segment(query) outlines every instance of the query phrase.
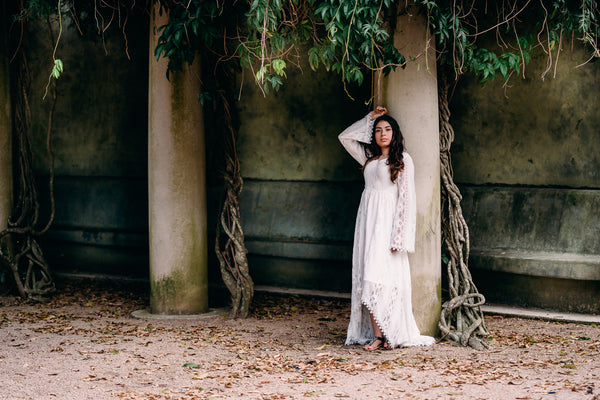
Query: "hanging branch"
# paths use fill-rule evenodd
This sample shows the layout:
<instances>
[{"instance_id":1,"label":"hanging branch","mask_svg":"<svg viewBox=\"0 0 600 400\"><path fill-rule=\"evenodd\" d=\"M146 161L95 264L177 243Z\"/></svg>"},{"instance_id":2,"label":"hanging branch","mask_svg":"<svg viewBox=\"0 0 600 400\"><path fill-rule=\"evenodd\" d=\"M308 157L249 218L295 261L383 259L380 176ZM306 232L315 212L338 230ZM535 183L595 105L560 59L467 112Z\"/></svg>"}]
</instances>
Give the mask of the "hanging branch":
<instances>
[{"instance_id":1,"label":"hanging branch","mask_svg":"<svg viewBox=\"0 0 600 400\"><path fill-rule=\"evenodd\" d=\"M454 132L450 122L450 113L448 105L448 91L450 84L441 72L438 84L439 94L440 139L442 219L442 227L443 243L450 256L447 268L448 285L450 299L443 303L439 324L442 334L451 340L464 346L470 346L477 349L487 348L487 344L479 336L483 336L488 334L480 306L486 302L483 295L479 293L473 281L468 267L469 249L469 229L463 216L460 204L462 197L458 188L453 180L453 175L450 152L450 148L454 138Z\"/></svg>"}]
</instances>

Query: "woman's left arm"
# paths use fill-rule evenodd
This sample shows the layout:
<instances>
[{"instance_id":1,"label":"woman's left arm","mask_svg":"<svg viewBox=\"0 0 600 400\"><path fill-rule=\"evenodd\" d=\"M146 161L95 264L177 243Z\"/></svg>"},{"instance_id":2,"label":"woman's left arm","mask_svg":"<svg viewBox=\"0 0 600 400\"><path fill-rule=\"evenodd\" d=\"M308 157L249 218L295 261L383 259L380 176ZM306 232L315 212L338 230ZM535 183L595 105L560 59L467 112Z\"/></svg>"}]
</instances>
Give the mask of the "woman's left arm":
<instances>
[{"instance_id":1,"label":"woman's left arm","mask_svg":"<svg viewBox=\"0 0 600 400\"><path fill-rule=\"evenodd\" d=\"M404 169L398 177L396 182L398 197L397 205L394 216L391 243L391 251L397 251L415 252L416 220L416 195L414 179L414 165L412 159L407 153L403 153Z\"/></svg>"}]
</instances>

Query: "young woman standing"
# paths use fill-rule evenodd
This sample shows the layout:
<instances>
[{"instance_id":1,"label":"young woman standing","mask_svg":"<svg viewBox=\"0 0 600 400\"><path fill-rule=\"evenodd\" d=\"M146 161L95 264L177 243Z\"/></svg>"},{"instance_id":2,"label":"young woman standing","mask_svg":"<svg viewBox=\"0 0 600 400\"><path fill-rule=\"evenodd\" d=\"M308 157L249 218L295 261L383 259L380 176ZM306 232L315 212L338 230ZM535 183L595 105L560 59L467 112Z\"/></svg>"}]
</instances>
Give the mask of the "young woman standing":
<instances>
[{"instance_id":1,"label":"young woman standing","mask_svg":"<svg viewBox=\"0 0 600 400\"><path fill-rule=\"evenodd\" d=\"M356 219L353 253L351 313L347 335L346 344L366 344L365 349L370 351L382 348L434 344L434 338L420 335L412 310L410 269L407 252L414 252L416 223L416 200L414 180L414 166L411 158L404 150L403 138L397 123L381 106L339 134L339 140L351 156L363 166L365 185Z\"/></svg>"}]
</instances>

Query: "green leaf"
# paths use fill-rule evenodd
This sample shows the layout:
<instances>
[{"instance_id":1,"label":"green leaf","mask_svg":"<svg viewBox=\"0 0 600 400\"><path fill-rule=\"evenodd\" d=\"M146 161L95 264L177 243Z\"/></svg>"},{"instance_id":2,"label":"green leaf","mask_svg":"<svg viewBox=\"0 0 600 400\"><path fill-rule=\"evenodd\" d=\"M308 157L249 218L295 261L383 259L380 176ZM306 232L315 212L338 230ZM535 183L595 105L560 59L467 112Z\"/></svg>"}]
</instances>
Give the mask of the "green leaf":
<instances>
[{"instance_id":1,"label":"green leaf","mask_svg":"<svg viewBox=\"0 0 600 400\"><path fill-rule=\"evenodd\" d=\"M308 54L308 58L309 64L312 70L316 70L318 67L319 63L319 59L318 50L314 47L313 47L309 49Z\"/></svg>"},{"instance_id":2,"label":"green leaf","mask_svg":"<svg viewBox=\"0 0 600 400\"><path fill-rule=\"evenodd\" d=\"M256 80L259 82L263 81L265 77L267 70L270 65L271 64L266 64L268 65L265 65L256 72Z\"/></svg>"},{"instance_id":3,"label":"green leaf","mask_svg":"<svg viewBox=\"0 0 600 400\"><path fill-rule=\"evenodd\" d=\"M56 59L54 62L55 66L59 72L63 73L63 63L61 59Z\"/></svg>"},{"instance_id":4,"label":"green leaf","mask_svg":"<svg viewBox=\"0 0 600 400\"><path fill-rule=\"evenodd\" d=\"M506 78L508 78L507 69L507 65L505 63L501 63L499 66L501 74Z\"/></svg>"},{"instance_id":5,"label":"green leaf","mask_svg":"<svg viewBox=\"0 0 600 400\"><path fill-rule=\"evenodd\" d=\"M282 76L286 76L285 72L286 64L284 60L278 59L276 59L272 61L272 65L273 69L277 75Z\"/></svg>"},{"instance_id":6,"label":"green leaf","mask_svg":"<svg viewBox=\"0 0 600 400\"><path fill-rule=\"evenodd\" d=\"M58 79L63 71L63 64L61 60L60 59L56 59L54 62L54 64L51 73L52 77L53 77L56 79Z\"/></svg>"}]
</instances>

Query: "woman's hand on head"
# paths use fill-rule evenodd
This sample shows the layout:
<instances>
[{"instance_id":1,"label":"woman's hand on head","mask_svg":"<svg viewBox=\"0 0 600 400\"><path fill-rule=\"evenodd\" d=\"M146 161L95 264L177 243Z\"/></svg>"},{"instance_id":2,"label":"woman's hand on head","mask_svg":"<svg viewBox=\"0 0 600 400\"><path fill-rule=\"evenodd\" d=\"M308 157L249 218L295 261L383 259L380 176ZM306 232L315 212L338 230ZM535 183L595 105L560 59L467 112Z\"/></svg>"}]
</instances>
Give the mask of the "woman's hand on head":
<instances>
[{"instance_id":1,"label":"woman's hand on head","mask_svg":"<svg viewBox=\"0 0 600 400\"><path fill-rule=\"evenodd\" d=\"M377 106L374 110L369 113L371 120L375 120L377 118L386 114L387 113L387 109L385 107Z\"/></svg>"}]
</instances>

